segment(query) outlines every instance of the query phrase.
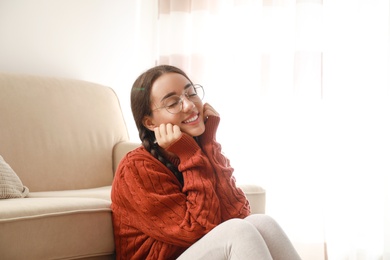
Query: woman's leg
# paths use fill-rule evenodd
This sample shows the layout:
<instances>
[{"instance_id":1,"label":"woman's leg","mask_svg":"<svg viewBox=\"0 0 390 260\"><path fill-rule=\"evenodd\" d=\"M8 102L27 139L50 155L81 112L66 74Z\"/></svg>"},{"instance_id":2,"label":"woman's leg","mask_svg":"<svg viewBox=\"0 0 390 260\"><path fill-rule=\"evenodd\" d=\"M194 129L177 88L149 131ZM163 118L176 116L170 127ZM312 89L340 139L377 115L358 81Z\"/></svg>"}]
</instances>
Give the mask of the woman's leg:
<instances>
[{"instance_id":1,"label":"woman's leg","mask_svg":"<svg viewBox=\"0 0 390 260\"><path fill-rule=\"evenodd\" d=\"M241 260L245 259L246 260L271 260L272 258L265 242L256 228L250 222L240 219L232 219L220 224L199 240L184 252L177 260L196 259L209 260L223 260L228 259L233 260L237 259Z\"/></svg>"},{"instance_id":2,"label":"woman's leg","mask_svg":"<svg viewBox=\"0 0 390 260\"><path fill-rule=\"evenodd\" d=\"M274 260L290 260L301 259L290 241L285 233L279 225L274 219L267 215L259 214L254 214L249 216L245 219L254 225L261 235L265 241Z\"/></svg>"}]
</instances>

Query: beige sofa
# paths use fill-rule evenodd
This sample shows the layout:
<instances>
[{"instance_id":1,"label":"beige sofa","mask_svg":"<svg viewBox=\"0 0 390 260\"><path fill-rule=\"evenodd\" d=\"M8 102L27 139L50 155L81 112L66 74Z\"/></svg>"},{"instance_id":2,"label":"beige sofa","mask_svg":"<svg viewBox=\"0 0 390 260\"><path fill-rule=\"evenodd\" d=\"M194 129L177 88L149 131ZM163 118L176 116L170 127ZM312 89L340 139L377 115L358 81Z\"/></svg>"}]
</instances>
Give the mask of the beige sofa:
<instances>
[{"instance_id":1,"label":"beige sofa","mask_svg":"<svg viewBox=\"0 0 390 260\"><path fill-rule=\"evenodd\" d=\"M0 156L4 159L0 168L0 225L0 259L114 259L115 253L110 206L110 196L111 186L116 166L125 153L139 145L130 142L126 126L116 94L111 88L88 82L69 79L5 73L0 73ZM241 186L251 203L252 212L261 213L265 211L265 191L260 187L251 185Z\"/></svg>"}]
</instances>

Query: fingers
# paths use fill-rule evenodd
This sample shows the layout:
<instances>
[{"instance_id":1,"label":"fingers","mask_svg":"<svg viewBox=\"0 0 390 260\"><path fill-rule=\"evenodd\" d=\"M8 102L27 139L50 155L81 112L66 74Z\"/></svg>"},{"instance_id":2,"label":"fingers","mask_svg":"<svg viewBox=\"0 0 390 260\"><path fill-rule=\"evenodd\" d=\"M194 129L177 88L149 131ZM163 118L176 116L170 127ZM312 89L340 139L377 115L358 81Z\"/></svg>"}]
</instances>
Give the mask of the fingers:
<instances>
[{"instance_id":1,"label":"fingers","mask_svg":"<svg viewBox=\"0 0 390 260\"><path fill-rule=\"evenodd\" d=\"M173 137L177 139L181 136L181 131L179 126L175 125L174 125L172 130L173 134Z\"/></svg>"},{"instance_id":2,"label":"fingers","mask_svg":"<svg viewBox=\"0 0 390 260\"><path fill-rule=\"evenodd\" d=\"M158 128L159 133L160 137L161 138L165 138L167 134L167 133L172 131L171 128L172 130L172 125L170 124L164 125L166 124L161 124Z\"/></svg>"},{"instance_id":3,"label":"fingers","mask_svg":"<svg viewBox=\"0 0 390 260\"><path fill-rule=\"evenodd\" d=\"M181 134L181 130L180 130L179 126L168 123L169 124L162 124L158 127L154 128L154 129L156 140L160 147L164 148L164 149L180 138Z\"/></svg>"},{"instance_id":4,"label":"fingers","mask_svg":"<svg viewBox=\"0 0 390 260\"><path fill-rule=\"evenodd\" d=\"M206 103L205 103L203 108L204 112L204 117L207 118L209 116L219 116L219 114L210 104Z\"/></svg>"}]
</instances>

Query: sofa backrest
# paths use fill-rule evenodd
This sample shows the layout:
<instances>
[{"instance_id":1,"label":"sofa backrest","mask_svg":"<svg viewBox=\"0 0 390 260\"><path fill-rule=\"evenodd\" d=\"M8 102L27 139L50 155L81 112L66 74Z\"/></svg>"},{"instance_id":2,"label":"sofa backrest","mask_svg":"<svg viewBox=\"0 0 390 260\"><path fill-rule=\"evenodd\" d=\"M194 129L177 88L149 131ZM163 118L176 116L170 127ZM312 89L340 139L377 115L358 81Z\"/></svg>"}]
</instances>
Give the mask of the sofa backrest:
<instances>
[{"instance_id":1,"label":"sofa backrest","mask_svg":"<svg viewBox=\"0 0 390 260\"><path fill-rule=\"evenodd\" d=\"M113 177L113 166L112 151L115 144L122 141L128 141L128 134L118 99L114 91L108 87L84 81L68 79L4 73L0 73L0 154L18 175L24 185L32 191L47 191L92 188L111 185Z\"/></svg>"}]
</instances>

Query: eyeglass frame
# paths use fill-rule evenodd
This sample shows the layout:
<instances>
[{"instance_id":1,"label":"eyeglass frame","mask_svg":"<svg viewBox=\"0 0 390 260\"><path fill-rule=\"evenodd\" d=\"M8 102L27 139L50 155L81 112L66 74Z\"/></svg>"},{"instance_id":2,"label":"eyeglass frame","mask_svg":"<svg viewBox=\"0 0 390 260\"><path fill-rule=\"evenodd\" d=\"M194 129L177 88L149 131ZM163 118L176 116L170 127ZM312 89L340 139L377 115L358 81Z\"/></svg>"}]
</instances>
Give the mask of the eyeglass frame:
<instances>
[{"instance_id":1,"label":"eyeglass frame","mask_svg":"<svg viewBox=\"0 0 390 260\"><path fill-rule=\"evenodd\" d=\"M171 113L172 114L177 114L181 112L183 108L183 104L184 100L183 101L183 96L185 96L187 100L193 103L198 103L197 101L193 101L191 100L189 94L188 96L188 91L180 95L172 95L174 96L178 96L180 100L180 109L178 112L174 113L173 113L167 109L168 105L163 106L153 109L152 108L152 112L160 109L165 108L167 112ZM188 85L188 87L193 87L196 93L196 96L199 98L200 102L202 101L205 95L205 92L203 86L199 84L193 84L189 83L191 84L186 85L186 89ZM199 97L197 89L198 89L201 88L203 93L203 97Z\"/></svg>"}]
</instances>

